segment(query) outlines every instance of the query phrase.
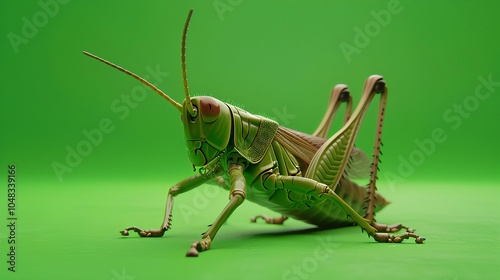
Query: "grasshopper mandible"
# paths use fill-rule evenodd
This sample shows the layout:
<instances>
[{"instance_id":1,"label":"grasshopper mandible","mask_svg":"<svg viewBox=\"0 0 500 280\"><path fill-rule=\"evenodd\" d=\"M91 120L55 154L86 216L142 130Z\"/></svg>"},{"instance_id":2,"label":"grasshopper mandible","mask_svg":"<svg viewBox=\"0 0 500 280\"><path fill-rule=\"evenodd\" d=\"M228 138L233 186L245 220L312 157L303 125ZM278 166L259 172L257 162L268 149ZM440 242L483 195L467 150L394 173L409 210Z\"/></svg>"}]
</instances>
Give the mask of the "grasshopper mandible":
<instances>
[{"instance_id":1,"label":"grasshopper mandible","mask_svg":"<svg viewBox=\"0 0 500 280\"><path fill-rule=\"evenodd\" d=\"M181 49L181 63L185 95L181 105L146 80L123 68L87 52L84 53L129 75L142 82L168 101L181 113L188 155L194 169L200 173L181 181L169 189L164 219L160 229L143 230L134 226L121 231L121 235L128 235L131 229L143 237L161 237L170 228L174 197L206 183L216 183L230 192L229 202L199 241L195 241L188 250L186 256L198 256L199 252L209 249L216 234L222 225L244 200L249 200L282 214L278 219L262 215L252 219L262 218L267 223L282 224L289 216L323 228L333 228L357 224L378 242L391 242L400 243L403 239L414 238L416 243L421 243L425 240L408 227L400 224L388 225L377 223L374 218L376 212L389 203L375 191L380 152L383 119L388 91L382 76L376 75L370 76L366 81L361 99L356 109L352 112L352 99L346 85L337 85L333 88L326 114L313 134L302 133L282 126L270 119L249 113L237 107L208 96L191 97L188 88L186 69L186 36L193 10L190 10L183 30ZM370 103L375 95L380 95L380 101L374 149L372 160L353 145L362 121ZM343 127L330 138L326 139L335 115L342 103L347 104ZM349 179L369 178L369 185L362 187ZM406 231L398 235L392 234L401 230Z\"/></svg>"}]
</instances>

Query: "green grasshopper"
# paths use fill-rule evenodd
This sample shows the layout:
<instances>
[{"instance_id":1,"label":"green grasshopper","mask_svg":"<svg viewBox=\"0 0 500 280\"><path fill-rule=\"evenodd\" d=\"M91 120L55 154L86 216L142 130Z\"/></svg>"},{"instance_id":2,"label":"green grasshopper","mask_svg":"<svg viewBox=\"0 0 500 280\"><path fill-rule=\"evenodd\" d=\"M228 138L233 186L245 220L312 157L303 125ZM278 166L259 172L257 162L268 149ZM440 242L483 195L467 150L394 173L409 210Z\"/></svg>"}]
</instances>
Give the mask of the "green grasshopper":
<instances>
[{"instance_id":1,"label":"green grasshopper","mask_svg":"<svg viewBox=\"0 0 500 280\"><path fill-rule=\"evenodd\" d=\"M334 228L357 224L378 242L390 242L401 243L403 239L414 238L416 243L422 243L426 239L414 233L412 229L401 224L387 225L377 223L374 218L376 212L389 203L375 190L380 153L382 127L388 91L382 76L374 75L367 79L359 105L351 115L352 99L346 85L338 85L333 88L327 112L316 130L313 134L302 133L282 126L270 119L249 113L237 107L208 96L191 97L188 88L186 69L186 36L193 10L190 10L184 26L181 47L181 62L185 95L182 105L178 103L149 82L131 72L88 52L84 53L121 71L142 82L168 101L181 113L188 155L194 169L198 168L199 173L181 181L169 189L164 219L160 229L143 230L134 226L120 231L126 237L131 229L143 237L161 237L171 226L173 197L207 183L216 183L230 191L229 202L199 241L195 241L188 250L186 256L198 256L199 252L209 249L218 230L244 200L250 200L282 215L276 218L261 215L253 218L252 222L259 218L270 224L281 224L290 217L324 228ZM362 121L371 101L377 93L380 97L376 137L372 160L353 145ZM343 127L330 138L326 139L335 115L342 103L347 103ZM364 177L371 178L367 187L362 187L350 180ZM404 233L397 235L391 234L403 229Z\"/></svg>"}]
</instances>

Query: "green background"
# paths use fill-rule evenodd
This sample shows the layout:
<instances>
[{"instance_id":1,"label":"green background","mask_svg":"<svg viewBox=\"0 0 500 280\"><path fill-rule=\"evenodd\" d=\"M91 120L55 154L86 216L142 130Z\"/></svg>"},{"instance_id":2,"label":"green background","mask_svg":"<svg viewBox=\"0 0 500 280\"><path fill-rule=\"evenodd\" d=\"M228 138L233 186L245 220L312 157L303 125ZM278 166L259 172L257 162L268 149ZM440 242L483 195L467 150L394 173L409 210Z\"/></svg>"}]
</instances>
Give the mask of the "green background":
<instances>
[{"instance_id":1,"label":"green background","mask_svg":"<svg viewBox=\"0 0 500 280\"><path fill-rule=\"evenodd\" d=\"M500 62L499 47L500 1L238 1L175 1L69 1L52 6L48 12L36 1L3 1L0 20L1 117L0 160L5 173L0 199L1 224L7 224L7 164L17 165L17 192L16 273L7 272L8 227L0 227L0 274L2 279L80 279L177 279L184 275L188 279L324 279L328 278L491 279L499 273L499 144ZM288 221L283 227L248 223L249 216L270 212L249 202L243 204L220 231L211 249L195 259L183 257L186 251L227 204L227 193L207 186L175 199L173 229L160 239L122 238L117 232L126 226L155 227L160 226L168 187L193 173L183 143L183 130L176 110L152 91L134 102L138 82L81 54L85 49L146 77L149 68L161 70L160 80L150 79L179 103L183 95L180 65L180 38L188 9L195 8L188 37L187 59L190 90L195 95L208 95L275 119L287 127L306 132L313 132L325 111L331 88L338 83L348 84L357 103L366 77L376 73L384 76L390 91L384 126L384 144L379 189L393 203L378 215L378 222L408 224L428 239L425 244L377 244L354 228L319 231L299 221ZM68 149L75 150L88 141L83 131L95 131L105 119L113 129L103 134L79 160L67 163ZM371 107L356 144L370 154L375 126L376 105ZM56 175L54 162L68 166L68 172ZM356 48L356 52L346 55L340 46ZM23 43L12 43L13 34L24 37ZM488 88L482 85L481 79L494 81ZM319 259L316 248L324 254Z\"/></svg>"}]
</instances>

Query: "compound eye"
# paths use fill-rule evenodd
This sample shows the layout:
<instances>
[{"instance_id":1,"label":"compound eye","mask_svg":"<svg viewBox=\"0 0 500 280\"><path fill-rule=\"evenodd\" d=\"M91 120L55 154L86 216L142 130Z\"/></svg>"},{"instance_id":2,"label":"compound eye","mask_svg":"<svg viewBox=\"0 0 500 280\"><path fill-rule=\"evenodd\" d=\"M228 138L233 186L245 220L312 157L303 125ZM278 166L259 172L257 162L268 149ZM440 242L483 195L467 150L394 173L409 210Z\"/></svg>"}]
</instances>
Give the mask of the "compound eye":
<instances>
[{"instance_id":1,"label":"compound eye","mask_svg":"<svg viewBox=\"0 0 500 280\"><path fill-rule=\"evenodd\" d=\"M210 123L213 122L218 119L218 118L220 114L220 108L219 101L213 98L209 97L202 97L200 100L200 105L201 115L203 119L206 123Z\"/></svg>"}]
</instances>

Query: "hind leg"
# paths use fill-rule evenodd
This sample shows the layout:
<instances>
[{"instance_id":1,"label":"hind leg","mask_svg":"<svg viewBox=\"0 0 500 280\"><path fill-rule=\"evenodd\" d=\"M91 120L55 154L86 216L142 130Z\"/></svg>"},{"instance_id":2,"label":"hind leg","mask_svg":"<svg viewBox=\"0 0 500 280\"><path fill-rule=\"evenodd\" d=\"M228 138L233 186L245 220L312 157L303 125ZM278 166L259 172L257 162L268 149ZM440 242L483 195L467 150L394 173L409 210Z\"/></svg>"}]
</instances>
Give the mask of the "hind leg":
<instances>
[{"instance_id":1,"label":"hind leg","mask_svg":"<svg viewBox=\"0 0 500 280\"><path fill-rule=\"evenodd\" d=\"M408 227L401 224L393 224L391 225L381 224L374 221L372 221L371 224L374 228L376 228L378 232L388 233L392 233L405 229L407 233L408 232L412 233L415 231L414 230Z\"/></svg>"},{"instance_id":2,"label":"hind leg","mask_svg":"<svg viewBox=\"0 0 500 280\"><path fill-rule=\"evenodd\" d=\"M412 237L415 237L417 243L422 243L426 238L416 238L413 229L410 228L401 224L397 224L389 225L377 223L375 220L375 194L377 189L376 187L377 173L379 169L378 165L380 162L380 157L382 153L380 149L382 145L381 136L382 138L382 129L388 90L384 82L382 81L377 84L374 90L380 94L380 101L377 126L375 140L373 155L373 161L371 167L370 183L368 184L366 203L367 201L365 219L369 220L372 227L376 228L378 232L385 233L393 233L405 229L407 232L395 237L397 239Z\"/></svg>"},{"instance_id":3,"label":"hind leg","mask_svg":"<svg viewBox=\"0 0 500 280\"><path fill-rule=\"evenodd\" d=\"M325 139L327 138L331 125L336 114L339 108L341 103L346 103L346 110L344 118L344 124L350 118L352 106L352 99L349 93L347 86L343 84L340 84L335 86L332 90L330 99L327 110L323 118L318 127L312 135L318 137Z\"/></svg>"}]
</instances>

